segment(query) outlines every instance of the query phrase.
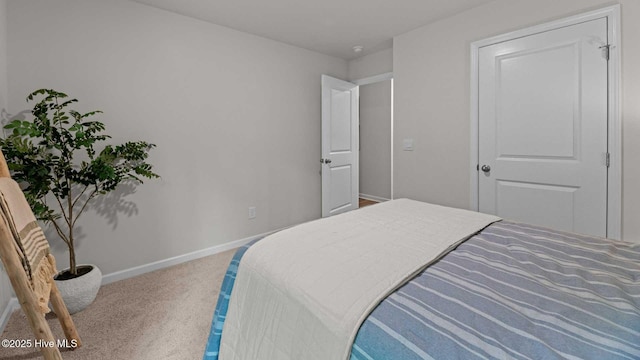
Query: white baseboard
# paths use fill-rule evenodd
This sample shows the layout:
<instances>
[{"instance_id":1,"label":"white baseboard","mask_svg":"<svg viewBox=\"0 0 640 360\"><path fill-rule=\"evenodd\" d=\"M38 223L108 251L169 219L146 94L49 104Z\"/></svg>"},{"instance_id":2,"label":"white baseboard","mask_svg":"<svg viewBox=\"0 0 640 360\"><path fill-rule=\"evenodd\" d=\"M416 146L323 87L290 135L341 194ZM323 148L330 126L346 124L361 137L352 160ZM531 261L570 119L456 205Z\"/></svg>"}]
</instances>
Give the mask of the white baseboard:
<instances>
[{"instance_id":1,"label":"white baseboard","mask_svg":"<svg viewBox=\"0 0 640 360\"><path fill-rule=\"evenodd\" d=\"M13 311L19 308L20 306L16 297L12 297L9 301L2 314L0 317L0 334L3 332L8 322Z\"/></svg>"},{"instance_id":2,"label":"white baseboard","mask_svg":"<svg viewBox=\"0 0 640 360\"><path fill-rule=\"evenodd\" d=\"M102 285L144 274L153 271L176 265L193 260L212 255L243 246L251 241L261 238L281 230L281 229L276 230L257 235L204 249L162 260L139 266L111 273L103 276L102 281ZM0 334L3 331L10 317L12 312L20 307L17 299L14 295L10 300L0 318Z\"/></svg>"},{"instance_id":3,"label":"white baseboard","mask_svg":"<svg viewBox=\"0 0 640 360\"><path fill-rule=\"evenodd\" d=\"M111 273L103 276L102 281L102 285L144 274L153 271L165 268L219 253L236 248L240 247L254 240L271 234L280 230L276 230L223 244L185 254L139 266Z\"/></svg>"},{"instance_id":4,"label":"white baseboard","mask_svg":"<svg viewBox=\"0 0 640 360\"><path fill-rule=\"evenodd\" d=\"M358 195L360 198L373 201L382 202L389 201L390 199L385 198L371 195L363 194L362 193Z\"/></svg>"}]
</instances>

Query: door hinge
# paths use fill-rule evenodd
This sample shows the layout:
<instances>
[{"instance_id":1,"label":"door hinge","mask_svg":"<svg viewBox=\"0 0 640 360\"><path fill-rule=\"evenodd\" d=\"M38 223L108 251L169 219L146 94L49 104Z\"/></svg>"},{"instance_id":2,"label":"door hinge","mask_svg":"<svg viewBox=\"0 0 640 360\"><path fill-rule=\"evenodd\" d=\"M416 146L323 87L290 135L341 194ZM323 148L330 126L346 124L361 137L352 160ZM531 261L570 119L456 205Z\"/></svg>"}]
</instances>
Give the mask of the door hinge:
<instances>
[{"instance_id":1,"label":"door hinge","mask_svg":"<svg viewBox=\"0 0 640 360\"><path fill-rule=\"evenodd\" d=\"M610 167L610 153L607 152L606 155L605 160L607 169L608 168Z\"/></svg>"},{"instance_id":2,"label":"door hinge","mask_svg":"<svg viewBox=\"0 0 640 360\"><path fill-rule=\"evenodd\" d=\"M609 61L610 57L610 46L612 45L603 45L598 48L601 49L603 57L608 61Z\"/></svg>"}]
</instances>

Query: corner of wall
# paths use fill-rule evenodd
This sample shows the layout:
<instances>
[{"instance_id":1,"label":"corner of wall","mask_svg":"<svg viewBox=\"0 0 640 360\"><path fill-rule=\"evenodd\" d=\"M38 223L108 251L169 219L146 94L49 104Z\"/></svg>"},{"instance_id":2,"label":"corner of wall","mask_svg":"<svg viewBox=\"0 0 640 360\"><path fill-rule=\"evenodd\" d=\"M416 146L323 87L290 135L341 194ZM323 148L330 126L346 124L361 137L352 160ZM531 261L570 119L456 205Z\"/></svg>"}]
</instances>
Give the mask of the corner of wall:
<instances>
[{"instance_id":1,"label":"corner of wall","mask_svg":"<svg viewBox=\"0 0 640 360\"><path fill-rule=\"evenodd\" d=\"M2 334L12 314L15 310L19 308L19 304L17 298L12 297L3 308L0 308L0 334Z\"/></svg>"},{"instance_id":2,"label":"corner of wall","mask_svg":"<svg viewBox=\"0 0 640 360\"><path fill-rule=\"evenodd\" d=\"M389 48L348 61L347 81L352 81L386 73L393 72L393 48Z\"/></svg>"},{"instance_id":3,"label":"corner of wall","mask_svg":"<svg viewBox=\"0 0 640 360\"><path fill-rule=\"evenodd\" d=\"M0 121L3 115L6 111L8 94L7 77L7 0L0 0ZM11 286L3 267L0 264L0 332L2 331L14 307L11 301L13 293Z\"/></svg>"}]
</instances>

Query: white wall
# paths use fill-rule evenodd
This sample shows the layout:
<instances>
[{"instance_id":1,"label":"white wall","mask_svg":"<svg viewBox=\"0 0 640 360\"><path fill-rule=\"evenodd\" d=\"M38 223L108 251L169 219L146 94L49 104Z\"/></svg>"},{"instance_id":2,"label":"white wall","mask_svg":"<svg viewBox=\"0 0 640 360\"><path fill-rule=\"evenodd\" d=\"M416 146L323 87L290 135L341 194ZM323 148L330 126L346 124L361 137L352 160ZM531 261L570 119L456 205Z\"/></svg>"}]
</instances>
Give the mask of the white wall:
<instances>
[{"instance_id":1,"label":"white wall","mask_svg":"<svg viewBox=\"0 0 640 360\"><path fill-rule=\"evenodd\" d=\"M202 249L320 217L320 74L346 78L348 65L345 61L125 0L24 0L8 2L9 96L9 108L14 114L26 108L25 95L38 88L51 87L78 98L80 110L103 109L102 119L116 142L143 139L157 144L150 159L163 179L146 183L126 199L135 203L138 211L134 214L120 214L114 226L93 211L79 221L83 237L78 245L79 262L96 263L105 274ZM68 264L61 241L52 241L60 269ZM248 206L257 206L257 219L248 221Z\"/></svg>"},{"instance_id":2,"label":"white wall","mask_svg":"<svg viewBox=\"0 0 640 360\"><path fill-rule=\"evenodd\" d=\"M353 59L348 62L348 81L353 81L393 71L393 48L382 50L368 55Z\"/></svg>"},{"instance_id":3,"label":"white wall","mask_svg":"<svg viewBox=\"0 0 640 360\"><path fill-rule=\"evenodd\" d=\"M469 104L470 72L470 44L477 40L557 19L612 4L606 0L497 0L394 38L394 118L395 124L394 197L406 197L463 208L469 208L469 173L472 169L470 162L470 108ZM622 57L623 177L623 240L640 241L640 174L640 117L640 29L640 3L636 0L620 0L622 7ZM401 152L402 138L415 138L415 152Z\"/></svg>"},{"instance_id":4,"label":"white wall","mask_svg":"<svg viewBox=\"0 0 640 360\"><path fill-rule=\"evenodd\" d=\"M6 0L0 0L0 121L3 117L2 115L7 106L7 46L6 42L7 38L7 29L6 25L7 21L6 4ZM0 330L2 327L2 316L8 304L12 294L12 289L3 267L0 263Z\"/></svg>"}]
</instances>

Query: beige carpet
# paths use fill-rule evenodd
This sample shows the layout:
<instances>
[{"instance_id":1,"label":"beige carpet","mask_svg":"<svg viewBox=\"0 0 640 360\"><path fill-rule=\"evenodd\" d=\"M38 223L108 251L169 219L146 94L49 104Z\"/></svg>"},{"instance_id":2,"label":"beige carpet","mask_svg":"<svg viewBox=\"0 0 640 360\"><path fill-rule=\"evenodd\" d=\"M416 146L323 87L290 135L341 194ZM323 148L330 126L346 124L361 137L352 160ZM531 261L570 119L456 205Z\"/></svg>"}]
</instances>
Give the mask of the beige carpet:
<instances>
[{"instance_id":1,"label":"beige carpet","mask_svg":"<svg viewBox=\"0 0 640 360\"><path fill-rule=\"evenodd\" d=\"M202 358L221 282L235 250L222 253L103 286L98 294L96 301L86 309L72 316L83 342L83 347L72 351L63 350L63 359L99 360L103 359L118 360L162 360L166 359L187 360ZM25 315L19 310L13 313L0 339L33 339ZM0 348L0 360L41 359L38 349L14 349ZM65 339L56 317L52 315L47 317L56 338Z\"/></svg>"}]
</instances>

